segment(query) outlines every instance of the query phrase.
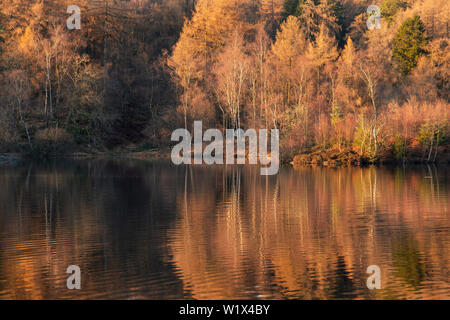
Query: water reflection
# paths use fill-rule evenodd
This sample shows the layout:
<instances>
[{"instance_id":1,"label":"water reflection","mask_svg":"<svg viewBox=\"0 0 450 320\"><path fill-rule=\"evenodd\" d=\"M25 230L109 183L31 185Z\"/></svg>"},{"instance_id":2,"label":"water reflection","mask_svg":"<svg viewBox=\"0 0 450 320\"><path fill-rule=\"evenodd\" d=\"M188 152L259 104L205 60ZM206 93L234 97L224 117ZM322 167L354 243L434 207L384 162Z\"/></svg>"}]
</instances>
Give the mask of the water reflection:
<instances>
[{"instance_id":1,"label":"water reflection","mask_svg":"<svg viewBox=\"0 0 450 320\"><path fill-rule=\"evenodd\" d=\"M169 164L132 161L97 160L93 161L61 161L43 164L23 164L0 166L0 298L40 299L61 298L171 299L187 298L208 299L323 299L450 298L449 265L450 250L449 185L447 169L433 167L403 168L281 169L280 174L272 177L260 176L257 167L175 167ZM71 291L66 288L66 268L74 263L82 269L82 291ZM382 290L367 290L365 269L372 264L380 265Z\"/></svg>"}]
</instances>

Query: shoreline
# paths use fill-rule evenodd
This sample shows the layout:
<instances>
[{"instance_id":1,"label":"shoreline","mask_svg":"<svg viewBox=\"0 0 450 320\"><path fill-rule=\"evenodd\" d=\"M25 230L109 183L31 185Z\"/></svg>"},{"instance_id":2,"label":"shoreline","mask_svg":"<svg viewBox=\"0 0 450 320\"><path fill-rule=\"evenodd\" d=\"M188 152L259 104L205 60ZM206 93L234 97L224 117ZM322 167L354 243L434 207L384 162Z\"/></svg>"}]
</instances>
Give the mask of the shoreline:
<instances>
[{"instance_id":1,"label":"shoreline","mask_svg":"<svg viewBox=\"0 0 450 320\"><path fill-rule=\"evenodd\" d=\"M349 167L360 168L372 166L384 166L425 165L450 166L450 158L447 156L439 161L433 162L428 162L421 159L415 158L399 160L389 158L379 159L375 161L371 161L366 158L358 156L355 152L348 150L337 152L331 149L331 154L327 154L330 150L316 150L313 152L307 152L294 156L293 161L285 161L281 163L284 166L288 165L295 169L300 168L344 168ZM46 160L65 159L80 160L103 159L124 159L150 161L161 160L170 160L171 156L171 152L170 148L155 148L155 149L144 151L127 151L93 152L76 152L68 154L56 154L43 158L30 156L25 154L15 153L0 153L0 164L8 164L15 163L22 160Z\"/></svg>"},{"instance_id":2,"label":"shoreline","mask_svg":"<svg viewBox=\"0 0 450 320\"><path fill-rule=\"evenodd\" d=\"M392 154L388 153L381 154L375 158L371 158L367 156L362 156L354 150L350 148L345 148L341 149L335 148L325 148L315 147L306 152L296 155L290 163L294 168L307 167L330 167L334 168L343 167L364 167L373 165L378 166L424 165L428 165L432 164L439 165L450 165L450 153L444 148L442 149L439 157L430 161L418 152L412 152L405 156L399 159Z\"/></svg>"}]
</instances>

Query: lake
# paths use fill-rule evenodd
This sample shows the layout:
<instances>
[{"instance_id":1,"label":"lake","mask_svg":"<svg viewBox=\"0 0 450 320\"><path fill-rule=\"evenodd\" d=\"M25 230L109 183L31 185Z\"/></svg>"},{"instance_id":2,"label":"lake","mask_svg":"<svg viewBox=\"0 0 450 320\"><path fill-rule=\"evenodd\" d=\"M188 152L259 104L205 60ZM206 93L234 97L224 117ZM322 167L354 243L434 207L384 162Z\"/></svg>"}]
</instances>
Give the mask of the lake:
<instances>
[{"instance_id":1,"label":"lake","mask_svg":"<svg viewBox=\"0 0 450 320\"><path fill-rule=\"evenodd\" d=\"M277 176L261 176L258 168L249 166L175 166L165 161L112 160L58 160L40 163L24 162L0 165L0 299L310 299L450 299L450 181L448 167L422 166L415 167L323 168L296 169L283 166ZM67 267L76 264L81 270L81 290L69 290L66 285ZM379 265L381 289L369 290L367 286L367 266Z\"/></svg>"}]
</instances>

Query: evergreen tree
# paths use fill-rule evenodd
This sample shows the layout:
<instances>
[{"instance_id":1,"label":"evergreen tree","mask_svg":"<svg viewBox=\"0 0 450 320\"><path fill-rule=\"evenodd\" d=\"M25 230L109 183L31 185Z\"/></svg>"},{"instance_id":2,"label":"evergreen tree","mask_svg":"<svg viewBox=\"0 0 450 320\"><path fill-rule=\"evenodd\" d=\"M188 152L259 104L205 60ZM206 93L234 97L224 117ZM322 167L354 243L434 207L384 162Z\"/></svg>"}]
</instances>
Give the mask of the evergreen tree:
<instances>
[{"instance_id":1,"label":"evergreen tree","mask_svg":"<svg viewBox=\"0 0 450 320\"><path fill-rule=\"evenodd\" d=\"M339 27L339 30L335 30L336 32L336 37L338 41L338 43L341 48L345 46L346 42L345 41L348 30L349 25L346 25L344 9L344 7L341 1L342 0L327 0L327 3L331 10L332 15L336 18L336 22Z\"/></svg>"},{"instance_id":2,"label":"evergreen tree","mask_svg":"<svg viewBox=\"0 0 450 320\"><path fill-rule=\"evenodd\" d=\"M394 61L396 62L400 71L405 75L409 73L413 68L417 66L418 60L420 56L426 53L425 47L427 44L428 40L425 34L425 27L419 16L415 15L414 17L406 19L400 27L398 32L395 36L393 42L392 56Z\"/></svg>"},{"instance_id":3,"label":"evergreen tree","mask_svg":"<svg viewBox=\"0 0 450 320\"><path fill-rule=\"evenodd\" d=\"M300 3L300 0L284 0L283 9L283 20L288 19L286 18L290 16L294 16L298 17L299 13L298 11Z\"/></svg>"}]
</instances>

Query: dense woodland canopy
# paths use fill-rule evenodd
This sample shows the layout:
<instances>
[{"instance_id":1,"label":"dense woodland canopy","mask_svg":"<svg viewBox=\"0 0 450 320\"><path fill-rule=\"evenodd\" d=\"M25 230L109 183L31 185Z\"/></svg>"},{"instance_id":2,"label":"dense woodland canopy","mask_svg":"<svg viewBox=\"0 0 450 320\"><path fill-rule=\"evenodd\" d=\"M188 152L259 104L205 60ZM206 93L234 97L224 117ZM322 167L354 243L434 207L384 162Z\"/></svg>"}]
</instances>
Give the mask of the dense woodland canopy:
<instances>
[{"instance_id":1,"label":"dense woodland canopy","mask_svg":"<svg viewBox=\"0 0 450 320\"><path fill-rule=\"evenodd\" d=\"M181 0L2 0L0 6L0 151L39 154L68 152L117 150L132 145L142 149L169 145L172 130L179 127L191 128L194 120L203 120L205 126L220 128L280 128L282 155L288 161L296 154L316 148L350 150L369 160L388 158L402 160L416 157L429 161L444 159L449 149L450 54L449 31L450 3L446 0ZM82 25L80 30L67 30L67 7L74 4L81 8ZM381 29L369 30L367 8L373 1L381 7Z\"/></svg>"}]
</instances>

